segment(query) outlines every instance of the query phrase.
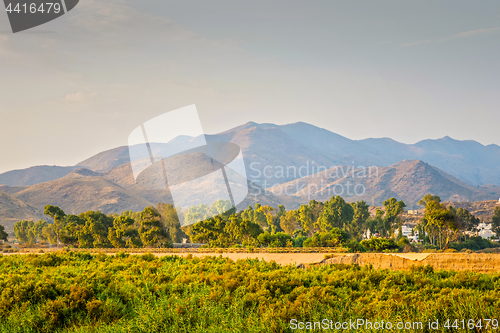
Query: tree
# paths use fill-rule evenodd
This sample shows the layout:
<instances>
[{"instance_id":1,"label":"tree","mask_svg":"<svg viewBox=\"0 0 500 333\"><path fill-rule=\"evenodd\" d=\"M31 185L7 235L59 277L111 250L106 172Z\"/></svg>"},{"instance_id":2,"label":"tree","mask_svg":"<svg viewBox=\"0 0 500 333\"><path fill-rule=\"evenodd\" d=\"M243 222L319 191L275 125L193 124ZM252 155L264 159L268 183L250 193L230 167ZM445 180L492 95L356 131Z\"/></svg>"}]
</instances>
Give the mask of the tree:
<instances>
[{"instance_id":1,"label":"tree","mask_svg":"<svg viewBox=\"0 0 500 333\"><path fill-rule=\"evenodd\" d=\"M287 234L280 232L273 234L271 234L266 231L266 232L262 233L258 236L258 240L262 245L270 247L289 247L293 246L293 242L291 236Z\"/></svg>"},{"instance_id":2,"label":"tree","mask_svg":"<svg viewBox=\"0 0 500 333\"><path fill-rule=\"evenodd\" d=\"M280 217L280 226L286 234L292 235L295 230L297 229L298 225L298 215L297 211L290 210L292 211L287 211L285 214Z\"/></svg>"},{"instance_id":3,"label":"tree","mask_svg":"<svg viewBox=\"0 0 500 333\"><path fill-rule=\"evenodd\" d=\"M229 245L241 244L244 245L257 245L257 236L263 232L262 228L257 224L250 221L244 220L239 217L234 213L225 224L223 231L226 235L222 238L229 239Z\"/></svg>"},{"instance_id":4,"label":"tree","mask_svg":"<svg viewBox=\"0 0 500 333\"><path fill-rule=\"evenodd\" d=\"M134 220L126 215L121 215L114 218L113 223L113 227L108 229L108 239L115 248L119 248L130 247L135 248L143 246L138 231L134 226Z\"/></svg>"},{"instance_id":5,"label":"tree","mask_svg":"<svg viewBox=\"0 0 500 333\"><path fill-rule=\"evenodd\" d=\"M201 221L191 226L191 239L193 242L204 243L209 245L209 247L224 247L230 245L230 240L228 234L224 230L227 222L222 216L216 216L210 219Z\"/></svg>"},{"instance_id":6,"label":"tree","mask_svg":"<svg viewBox=\"0 0 500 333\"><path fill-rule=\"evenodd\" d=\"M43 234L44 227L45 229L48 225L47 221L41 220L40 220L35 223L34 222L33 229L32 227L34 233L37 238L43 241L47 241L47 237Z\"/></svg>"},{"instance_id":7,"label":"tree","mask_svg":"<svg viewBox=\"0 0 500 333\"><path fill-rule=\"evenodd\" d=\"M274 223L274 220L276 216L276 209L268 205L263 205L265 206L261 206L256 210L262 212L265 216L267 225L271 230L272 235L273 234L277 232L276 227ZM262 219L262 218L263 217L259 218Z\"/></svg>"},{"instance_id":8,"label":"tree","mask_svg":"<svg viewBox=\"0 0 500 333\"><path fill-rule=\"evenodd\" d=\"M55 232L53 224L49 224L42 229L42 234L44 238L48 240L50 244L57 244L57 236Z\"/></svg>"},{"instance_id":9,"label":"tree","mask_svg":"<svg viewBox=\"0 0 500 333\"><path fill-rule=\"evenodd\" d=\"M86 221L85 219L75 215L67 215L66 218L65 225L63 229L61 229L59 236L62 243L66 244L77 245L79 242L78 234L82 231L83 226L85 225Z\"/></svg>"},{"instance_id":10,"label":"tree","mask_svg":"<svg viewBox=\"0 0 500 333\"><path fill-rule=\"evenodd\" d=\"M207 211L209 207L207 205L201 204L197 206L193 206L189 207L185 216L185 220L187 225L190 225L203 220L207 219Z\"/></svg>"},{"instance_id":11,"label":"tree","mask_svg":"<svg viewBox=\"0 0 500 333\"><path fill-rule=\"evenodd\" d=\"M54 231L56 235L57 241L57 246L59 247L60 238L59 237L60 230L64 227L64 223L66 215L63 210L56 206L48 205L46 205L44 211L44 215L46 215L50 216L53 220L54 221L53 226Z\"/></svg>"},{"instance_id":12,"label":"tree","mask_svg":"<svg viewBox=\"0 0 500 333\"><path fill-rule=\"evenodd\" d=\"M214 202L213 201L211 205L207 210L207 216L204 218L209 218L213 216L217 216L225 213L229 211L233 207L230 201L231 200L225 200L219 199Z\"/></svg>"},{"instance_id":13,"label":"tree","mask_svg":"<svg viewBox=\"0 0 500 333\"><path fill-rule=\"evenodd\" d=\"M241 212L241 218L246 221L254 222L254 209L251 207L253 206L248 206L248 208Z\"/></svg>"},{"instance_id":14,"label":"tree","mask_svg":"<svg viewBox=\"0 0 500 333\"><path fill-rule=\"evenodd\" d=\"M267 217L265 213L260 204L256 203L255 205L254 216L253 222L258 224L259 225L263 228L269 227L268 226L267 221Z\"/></svg>"},{"instance_id":15,"label":"tree","mask_svg":"<svg viewBox=\"0 0 500 333\"><path fill-rule=\"evenodd\" d=\"M79 248L110 248L112 245L108 238L109 228L113 227L113 218L97 211L88 211L78 216L80 220L85 221L84 224L77 228L76 237L78 238Z\"/></svg>"},{"instance_id":16,"label":"tree","mask_svg":"<svg viewBox=\"0 0 500 333\"><path fill-rule=\"evenodd\" d=\"M157 203L156 209L161 216L161 222L164 227L169 231L171 238L173 242L180 243L183 237L186 237L185 233L182 231L180 222L178 216L177 212L173 204Z\"/></svg>"},{"instance_id":17,"label":"tree","mask_svg":"<svg viewBox=\"0 0 500 333\"><path fill-rule=\"evenodd\" d=\"M309 205L312 215L312 219L313 223L316 223L321 213L322 213L324 204L315 200L311 200L309 203Z\"/></svg>"},{"instance_id":18,"label":"tree","mask_svg":"<svg viewBox=\"0 0 500 333\"><path fill-rule=\"evenodd\" d=\"M440 248L447 247L450 239L450 231L455 232L458 230L455 217L452 211L448 209L441 203L441 199L437 196L433 196L429 194L419 201L419 204L425 206L424 221L429 231L433 231L431 227L434 226L437 233L438 244ZM443 245L443 235L446 236L445 242Z\"/></svg>"},{"instance_id":19,"label":"tree","mask_svg":"<svg viewBox=\"0 0 500 333\"><path fill-rule=\"evenodd\" d=\"M494 214L492 218L492 231L498 236L496 237L500 237L500 206L496 206L494 212Z\"/></svg>"},{"instance_id":20,"label":"tree","mask_svg":"<svg viewBox=\"0 0 500 333\"><path fill-rule=\"evenodd\" d=\"M312 211L309 205L301 205L298 211L298 220L301 227L301 231L302 235L311 237L314 233L314 216Z\"/></svg>"},{"instance_id":21,"label":"tree","mask_svg":"<svg viewBox=\"0 0 500 333\"><path fill-rule=\"evenodd\" d=\"M353 207L354 212L352 222L348 224L347 229L352 239L359 241L361 240L362 236L366 229L366 220L370 217L369 208L365 201L359 201L350 205Z\"/></svg>"},{"instance_id":22,"label":"tree","mask_svg":"<svg viewBox=\"0 0 500 333\"><path fill-rule=\"evenodd\" d=\"M456 228L462 232L473 232L477 231L477 228L481 220L472 214L466 209L460 208L456 209L451 205L448 209L452 212L455 217Z\"/></svg>"},{"instance_id":23,"label":"tree","mask_svg":"<svg viewBox=\"0 0 500 333\"><path fill-rule=\"evenodd\" d=\"M402 223L398 216L403 212L406 205L403 201L398 201L394 197L390 199L383 202L385 212L383 228L384 236L386 237L392 235L394 228L394 224L397 224L397 227L400 228Z\"/></svg>"},{"instance_id":24,"label":"tree","mask_svg":"<svg viewBox=\"0 0 500 333\"><path fill-rule=\"evenodd\" d=\"M304 241L303 247L340 247L344 245L349 239L349 235L345 231L338 228L333 228L328 232L320 232L316 233L310 238Z\"/></svg>"},{"instance_id":25,"label":"tree","mask_svg":"<svg viewBox=\"0 0 500 333\"><path fill-rule=\"evenodd\" d=\"M161 248L168 247L173 247L173 243L170 237L170 235L166 230L161 223L161 215L152 207L146 207L142 212L140 216L140 227L138 231L142 242L144 246L148 246Z\"/></svg>"},{"instance_id":26,"label":"tree","mask_svg":"<svg viewBox=\"0 0 500 333\"><path fill-rule=\"evenodd\" d=\"M19 221L14 224L14 232L17 240L21 243L27 243L31 244L35 242L36 238L33 233L31 229L32 229L34 223L33 221L21 220L23 221Z\"/></svg>"},{"instance_id":27,"label":"tree","mask_svg":"<svg viewBox=\"0 0 500 333\"><path fill-rule=\"evenodd\" d=\"M354 211L353 207L349 204L345 202L343 198L339 196L335 197L332 196L330 201L325 202L322 213L320 215L316 224L322 232L327 232L335 228L343 229L347 223L349 223L353 220Z\"/></svg>"},{"instance_id":28,"label":"tree","mask_svg":"<svg viewBox=\"0 0 500 333\"><path fill-rule=\"evenodd\" d=\"M384 223L383 219L384 213L381 209L376 209L375 217L372 219L367 219L366 224L367 229L369 230L371 235L373 235L378 232L378 233L382 234L383 226L384 228Z\"/></svg>"},{"instance_id":29,"label":"tree","mask_svg":"<svg viewBox=\"0 0 500 333\"><path fill-rule=\"evenodd\" d=\"M0 240L2 240L6 242L8 239L8 235L5 231L5 229L3 225L0 225Z\"/></svg>"}]
</instances>

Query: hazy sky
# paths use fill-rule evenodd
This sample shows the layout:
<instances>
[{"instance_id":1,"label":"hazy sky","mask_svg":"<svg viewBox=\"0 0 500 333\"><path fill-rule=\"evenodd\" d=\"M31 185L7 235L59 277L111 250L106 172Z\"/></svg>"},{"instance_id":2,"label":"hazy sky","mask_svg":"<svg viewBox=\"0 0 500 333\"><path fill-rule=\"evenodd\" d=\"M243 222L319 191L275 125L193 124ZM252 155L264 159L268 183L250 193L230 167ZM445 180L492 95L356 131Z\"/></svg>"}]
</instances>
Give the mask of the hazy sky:
<instances>
[{"instance_id":1,"label":"hazy sky","mask_svg":"<svg viewBox=\"0 0 500 333\"><path fill-rule=\"evenodd\" d=\"M448 135L457 139L473 139L485 144L500 144L500 1L423 1L245 0L175 0L80 0L80 5L63 17L25 32L11 34L6 12L0 12L0 172L42 164L72 165L100 151L127 144L128 134L142 123L165 112L191 104L197 105L205 132L214 133L251 121L283 124L298 121L305 121L353 139L372 137L389 137L407 143Z\"/></svg>"}]
</instances>

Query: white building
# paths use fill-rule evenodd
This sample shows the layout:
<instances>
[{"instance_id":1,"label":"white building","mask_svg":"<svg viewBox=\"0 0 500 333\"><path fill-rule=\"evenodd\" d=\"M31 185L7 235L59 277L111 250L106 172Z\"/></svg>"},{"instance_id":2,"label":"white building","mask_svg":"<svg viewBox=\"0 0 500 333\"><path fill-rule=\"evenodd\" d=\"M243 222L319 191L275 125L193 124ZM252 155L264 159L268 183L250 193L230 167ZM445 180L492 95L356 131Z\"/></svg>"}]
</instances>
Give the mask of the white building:
<instances>
[{"instance_id":1,"label":"white building","mask_svg":"<svg viewBox=\"0 0 500 333\"><path fill-rule=\"evenodd\" d=\"M418 237L419 235L417 230L415 230L410 226L406 225L402 225L401 231L403 236L407 237L410 242L419 242L419 238ZM399 229L396 229L394 233L394 235L396 238L399 234ZM413 234L412 236L412 232L413 230Z\"/></svg>"},{"instance_id":2,"label":"white building","mask_svg":"<svg viewBox=\"0 0 500 333\"><path fill-rule=\"evenodd\" d=\"M493 236L492 228L492 224L490 222L489 224L485 223L480 223L477 228L478 230L478 236L481 236L482 238L489 239Z\"/></svg>"}]
</instances>

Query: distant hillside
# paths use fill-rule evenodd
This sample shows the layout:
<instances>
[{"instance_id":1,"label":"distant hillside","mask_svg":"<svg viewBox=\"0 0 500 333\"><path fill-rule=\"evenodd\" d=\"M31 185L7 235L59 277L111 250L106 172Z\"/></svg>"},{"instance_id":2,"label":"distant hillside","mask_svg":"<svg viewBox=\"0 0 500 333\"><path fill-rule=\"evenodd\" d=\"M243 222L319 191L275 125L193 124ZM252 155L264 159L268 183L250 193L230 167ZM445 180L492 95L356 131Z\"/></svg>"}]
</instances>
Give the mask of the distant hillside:
<instances>
[{"instance_id":1,"label":"distant hillside","mask_svg":"<svg viewBox=\"0 0 500 333\"><path fill-rule=\"evenodd\" d=\"M480 187L473 187L435 167L421 161L410 160L400 162L388 167L382 167L369 170L355 169L344 167L334 168L324 172L270 188L269 191L275 194L284 193L301 198L303 202L313 199L323 201L328 199L333 195L340 195L351 201L364 200L370 204L381 205L384 200L393 197L405 201L408 205L417 203L424 195L429 193L439 195L443 201L470 201L485 200L500 197L500 187L491 187L486 191Z\"/></svg>"},{"instance_id":2,"label":"distant hillside","mask_svg":"<svg viewBox=\"0 0 500 333\"><path fill-rule=\"evenodd\" d=\"M24 219L37 221L44 218L43 211L28 204L4 192L0 192L0 225L3 225L8 233L13 232L13 227L15 222L19 221Z\"/></svg>"},{"instance_id":3,"label":"distant hillside","mask_svg":"<svg viewBox=\"0 0 500 333\"><path fill-rule=\"evenodd\" d=\"M140 210L153 204L140 196L123 188L112 182L100 177L87 177L80 175L80 177L75 175L56 180L31 186L24 190L13 195L19 199L29 203L39 209L43 209L47 204L59 206L68 214L78 214L85 211L92 210L98 210L106 213L121 212L127 210Z\"/></svg>"},{"instance_id":4,"label":"distant hillside","mask_svg":"<svg viewBox=\"0 0 500 333\"><path fill-rule=\"evenodd\" d=\"M204 135L208 142L231 142L240 146L244 156L249 178L263 187L270 187L277 183L285 183L315 173L314 167L319 166L329 168L340 165L373 166L386 167L403 160L419 160L439 168L449 174L471 185L480 186L491 184L500 186L500 145L483 145L472 140L461 141L446 137L435 140L424 140L414 144L404 144L388 138L352 140L318 127L301 122L286 125L260 124L250 122L221 133L212 135ZM96 172L115 172L108 177L121 184L130 184L133 179L123 178L120 172L125 172L126 167L120 171L116 168L130 162L128 147L120 147L99 153L77 164L77 168L83 167ZM74 169L54 169L49 172L45 167L35 167L30 169L12 171L0 175L0 184L15 186L30 185L63 177ZM200 141L200 137L179 136L169 143L181 145L191 142ZM152 142L152 150L161 149Z\"/></svg>"},{"instance_id":5,"label":"distant hillside","mask_svg":"<svg viewBox=\"0 0 500 333\"><path fill-rule=\"evenodd\" d=\"M35 166L26 169L18 170L14 170L10 171L0 174L0 185L17 186L28 186L44 182L61 178L73 171L76 167L45 166Z\"/></svg>"},{"instance_id":6,"label":"distant hillside","mask_svg":"<svg viewBox=\"0 0 500 333\"><path fill-rule=\"evenodd\" d=\"M129 162L101 173L82 168L74 171L60 179L26 187L12 187L4 186L0 188L11 191L13 195L3 194L10 198L8 202L13 201L17 207L30 207L42 217L41 213L47 204L60 206L67 214L77 214L90 210L97 210L106 213L120 213L126 210L140 211L146 207L160 203L173 203L169 188L165 190L164 179L151 178L146 184L151 188L144 188L134 182ZM287 198L281 199L273 195L263 196L264 191L254 184L250 184L248 196L238 205L238 209L245 209L248 205L258 203L276 206L285 203L294 202L294 198ZM206 200L210 199L210 194L214 189L213 183L196 182L191 184L182 191L185 195L178 198L184 204L183 209L190 203L190 196L199 193L203 194ZM31 218L32 214L27 211L18 209L14 215L10 214L12 220L4 220L9 226L16 221L25 218ZM171 172L172 176L185 177L186 175L181 172ZM121 186L113 181L122 181ZM149 189L159 187L164 189ZM5 210L0 209L0 215ZM233 186L238 184L231 182Z\"/></svg>"},{"instance_id":7,"label":"distant hillside","mask_svg":"<svg viewBox=\"0 0 500 333\"><path fill-rule=\"evenodd\" d=\"M457 208L461 208L466 209L474 215L479 218L483 221L488 223L491 222L495 207L500 205L499 200L491 200L487 201L467 202L446 202Z\"/></svg>"},{"instance_id":8,"label":"distant hillside","mask_svg":"<svg viewBox=\"0 0 500 333\"><path fill-rule=\"evenodd\" d=\"M388 166L403 160L421 160L440 169L469 184L477 186L491 184L500 185L500 145L489 145L485 146L475 141L469 140L461 141L446 137L435 140L424 140L414 144L404 144L388 138L376 139L352 140L318 127L302 122L287 125L259 124L250 122L246 124L216 135L209 136L210 141L229 141L240 145L244 154L251 178L263 185L264 180L271 184L278 183L285 183L291 180L288 173L283 177L264 177L262 173L264 166L275 173L278 168L298 168L302 166L304 171L309 175L313 174L311 167L305 169L306 163L327 167L342 165L371 166ZM255 162L256 167L250 167Z\"/></svg>"},{"instance_id":9,"label":"distant hillside","mask_svg":"<svg viewBox=\"0 0 500 333\"><path fill-rule=\"evenodd\" d=\"M23 190L27 188L29 186L14 186L0 185L0 192L3 192L12 195Z\"/></svg>"},{"instance_id":10,"label":"distant hillside","mask_svg":"<svg viewBox=\"0 0 500 333\"><path fill-rule=\"evenodd\" d=\"M89 169L93 171L100 172L106 171L130 161L128 147L126 146L111 149L97 154L81 162L76 165L78 167L83 167Z\"/></svg>"}]
</instances>

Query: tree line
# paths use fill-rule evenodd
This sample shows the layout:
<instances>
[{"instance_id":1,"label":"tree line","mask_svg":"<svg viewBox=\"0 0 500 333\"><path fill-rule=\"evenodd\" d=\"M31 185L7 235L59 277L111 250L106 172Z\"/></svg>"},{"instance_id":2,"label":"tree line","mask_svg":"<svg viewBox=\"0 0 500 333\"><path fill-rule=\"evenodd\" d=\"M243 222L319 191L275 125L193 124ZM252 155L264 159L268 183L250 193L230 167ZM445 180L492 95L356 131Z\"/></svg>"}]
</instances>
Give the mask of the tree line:
<instances>
[{"instance_id":1,"label":"tree line","mask_svg":"<svg viewBox=\"0 0 500 333\"><path fill-rule=\"evenodd\" d=\"M14 223L14 233L20 243L34 244L38 241L48 242L52 244L60 244L76 246L83 248L113 248L168 247L172 247L174 241L178 241L182 234L175 210L172 204L160 204L155 207L147 207L142 212L126 211L121 214L106 214L96 211L89 211L76 215L67 215L60 207L49 205L45 207L44 214L53 219L52 223L42 220L36 222L24 220Z\"/></svg>"},{"instance_id":2,"label":"tree line","mask_svg":"<svg viewBox=\"0 0 500 333\"><path fill-rule=\"evenodd\" d=\"M52 223L42 220L36 222L23 220L14 224L14 232L20 243L34 244L38 241L89 248L111 248L172 247L174 242L181 242L184 237L195 243L202 243L209 247L258 246L277 247L347 247L354 251L371 250L390 250L409 245L409 241L402 235L403 214L406 204L394 198L384 201L382 206L370 214L370 206L364 201L349 203L338 195L324 202L313 200L294 210L286 210L282 204L276 208L258 203L239 212L227 201L219 200L209 205L192 206L185 212L184 217L188 223L198 222L182 228L173 205L161 203L138 212L126 211L120 214L104 214L93 210L76 215L68 215L59 207L48 204L43 213L52 219ZM467 232L474 232L481 221L467 210L444 205L438 196L428 194L418 203L425 208L425 214L415 228L422 243L439 249L448 248L451 242L463 242L468 240ZM496 207L493 219L493 231L500 235L500 207Z\"/></svg>"}]
</instances>

